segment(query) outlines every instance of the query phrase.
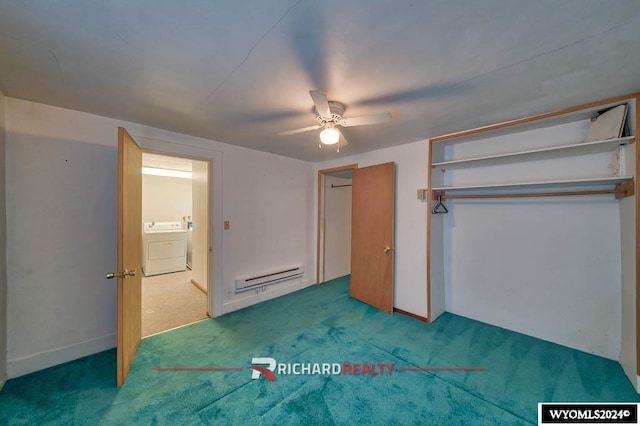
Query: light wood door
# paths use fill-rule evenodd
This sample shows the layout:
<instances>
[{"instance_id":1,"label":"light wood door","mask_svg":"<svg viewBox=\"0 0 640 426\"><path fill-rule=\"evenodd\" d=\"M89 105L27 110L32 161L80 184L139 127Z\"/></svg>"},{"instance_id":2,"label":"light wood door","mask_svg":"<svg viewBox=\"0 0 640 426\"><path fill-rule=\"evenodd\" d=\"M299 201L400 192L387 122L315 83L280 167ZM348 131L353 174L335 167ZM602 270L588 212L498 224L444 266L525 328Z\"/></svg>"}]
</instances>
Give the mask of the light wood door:
<instances>
[{"instance_id":1,"label":"light wood door","mask_svg":"<svg viewBox=\"0 0 640 426\"><path fill-rule=\"evenodd\" d=\"M351 252L351 284L350 293L352 297L390 314L393 309L394 265L394 228L395 206L395 163L387 163L352 170L352 229Z\"/></svg>"},{"instance_id":2,"label":"light wood door","mask_svg":"<svg viewBox=\"0 0 640 426\"><path fill-rule=\"evenodd\" d=\"M117 386L123 386L141 340L141 292L142 256L142 151L133 139L124 128L120 127L118 131L118 252L117 258L118 272L117 293L118 315L117 346Z\"/></svg>"}]
</instances>

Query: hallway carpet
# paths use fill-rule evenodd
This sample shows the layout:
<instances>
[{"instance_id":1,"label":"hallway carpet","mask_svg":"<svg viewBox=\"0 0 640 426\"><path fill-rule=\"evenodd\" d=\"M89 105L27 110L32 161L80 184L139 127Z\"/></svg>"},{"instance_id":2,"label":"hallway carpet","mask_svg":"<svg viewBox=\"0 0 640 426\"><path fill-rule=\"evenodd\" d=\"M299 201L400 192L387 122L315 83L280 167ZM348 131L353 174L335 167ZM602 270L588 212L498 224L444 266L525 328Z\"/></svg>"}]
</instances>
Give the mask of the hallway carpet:
<instances>
[{"instance_id":1,"label":"hallway carpet","mask_svg":"<svg viewBox=\"0 0 640 426\"><path fill-rule=\"evenodd\" d=\"M9 381L0 394L0 424L224 424L435 424L537 424L537 403L541 401L640 401L616 362L447 313L430 325L405 316L385 314L350 298L348 277L316 286L215 319L207 320L143 340L124 388L115 388L115 351L111 350ZM250 378L252 357L274 357L278 363L361 363L357 371L363 373L363 364L394 364L392 374L300 375L275 374L276 381ZM487 370L469 371L436 371L402 370L417 367L481 367ZM226 371L199 370L161 371L156 367L223 367L240 368Z\"/></svg>"}]
</instances>

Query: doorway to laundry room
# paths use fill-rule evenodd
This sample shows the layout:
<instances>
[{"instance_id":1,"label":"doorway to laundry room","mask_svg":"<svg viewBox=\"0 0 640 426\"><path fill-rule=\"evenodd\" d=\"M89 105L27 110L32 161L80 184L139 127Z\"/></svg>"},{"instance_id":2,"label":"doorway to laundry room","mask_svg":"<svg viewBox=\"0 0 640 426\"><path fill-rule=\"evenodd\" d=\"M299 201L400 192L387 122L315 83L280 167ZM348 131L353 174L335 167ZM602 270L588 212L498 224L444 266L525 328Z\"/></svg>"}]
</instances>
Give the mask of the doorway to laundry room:
<instances>
[{"instance_id":1,"label":"doorway to laundry room","mask_svg":"<svg viewBox=\"0 0 640 426\"><path fill-rule=\"evenodd\" d=\"M148 336L207 318L207 299L209 276L208 258L209 236L209 162L144 152L142 158L142 236L143 240L142 315L142 337Z\"/></svg>"}]
</instances>

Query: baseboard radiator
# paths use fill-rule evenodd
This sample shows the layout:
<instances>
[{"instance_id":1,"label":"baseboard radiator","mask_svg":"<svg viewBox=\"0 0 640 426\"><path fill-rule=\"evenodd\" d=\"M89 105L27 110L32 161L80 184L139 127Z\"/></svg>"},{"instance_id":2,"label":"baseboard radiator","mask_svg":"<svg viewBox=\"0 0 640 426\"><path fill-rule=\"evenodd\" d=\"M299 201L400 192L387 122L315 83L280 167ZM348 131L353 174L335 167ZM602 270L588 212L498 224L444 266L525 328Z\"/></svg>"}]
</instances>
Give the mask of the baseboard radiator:
<instances>
[{"instance_id":1,"label":"baseboard radiator","mask_svg":"<svg viewBox=\"0 0 640 426\"><path fill-rule=\"evenodd\" d=\"M304 266L283 268L279 270L255 275L236 278L235 283L236 293L247 291L257 288L270 285L284 281L303 277L304 273Z\"/></svg>"}]
</instances>

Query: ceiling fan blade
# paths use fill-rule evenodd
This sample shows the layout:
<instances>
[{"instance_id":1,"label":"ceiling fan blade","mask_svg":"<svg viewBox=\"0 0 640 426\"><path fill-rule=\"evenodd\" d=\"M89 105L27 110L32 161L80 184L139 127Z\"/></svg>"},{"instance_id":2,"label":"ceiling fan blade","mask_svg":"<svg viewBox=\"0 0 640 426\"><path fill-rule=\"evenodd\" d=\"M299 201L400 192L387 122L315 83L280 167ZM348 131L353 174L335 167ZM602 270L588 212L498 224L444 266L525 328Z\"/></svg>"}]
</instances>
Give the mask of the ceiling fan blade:
<instances>
[{"instance_id":1,"label":"ceiling fan blade","mask_svg":"<svg viewBox=\"0 0 640 426\"><path fill-rule=\"evenodd\" d=\"M292 130L278 133L278 136L284 136L296 134L314 130L321 128L321 126L319 125L312 125L314 126L310 126L302 128Z\"/></svg>"},{"instance_id":2,"label":"ceiling fan blade","mask_svg":"<svg viewBox=\"0 0 640 426\"><path fill-rule=\"evenodd\" d=\"M344 147L348 145L348 141L345 136L344 132L339 129L337 129L341 136L341 138L339 142L340 146L340 147Z\"/></svg>"},{"instance_id":3,"label":"ceiling fan blade","mask_svg":"<svg viewBox=\"0 0 640 426\"><path fill-rule=\"evenodd\" d=\"M327 97L325 93L317 90L313 90L309 92L311 96L315 106L318 113L321 117L331 117L332 115Z\"/></svg>"},{"instance_id":4,"label":"ceiling fan blade","mask_svg":"<svg viewBox=\"0 0 640 426\"><path fill-rule=\"evenodd\" d=\"M364 125L376 124L383 123L389 121L392 117L390 113L383 113L379 114L368 115L348 118L342 120L339 124L345 127L350 127Z\"/></svg>"}]
</instances>

